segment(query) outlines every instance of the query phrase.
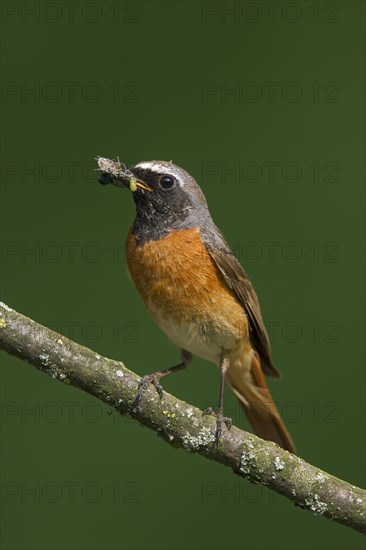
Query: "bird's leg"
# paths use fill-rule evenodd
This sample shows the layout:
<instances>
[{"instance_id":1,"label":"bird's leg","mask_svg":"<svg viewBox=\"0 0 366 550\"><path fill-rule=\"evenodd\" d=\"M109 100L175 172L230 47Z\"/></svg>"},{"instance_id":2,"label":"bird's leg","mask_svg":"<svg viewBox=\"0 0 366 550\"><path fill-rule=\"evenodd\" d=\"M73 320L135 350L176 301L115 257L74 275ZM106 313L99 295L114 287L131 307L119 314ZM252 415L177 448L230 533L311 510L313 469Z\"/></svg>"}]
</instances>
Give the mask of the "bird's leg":
<instances>
[{"instance_id":1,"label":"bird's leg","mask_svg":"<svg viewBox=\"0 0 366 550\"><path fill-rule=\"evenodd\" d=\"M145 391L149 387L150 383L154 385L161 399L163 394L163 390L160 381L161 378L169 374L176 372L185 368L191 363L192 359L192 354L184 350L181 350L181 354L182 360L179 364L157 372L144 376L141 380L138 387L138 392L136 396L134 406L138 407Z\"/></svg>"},{"instance_id":2,"label":"bird's leg","mask_svg":"<svg viewBox=\"0 0 366 550\"><path fill-rule=\"evenodd\" d=\"M224 396L225 376L227 369L229 366L229 359L226 353L223 351L220 361L220 372L221 376L220 381L220 387L219 406L216 415L217 419L215 439L217 445L222 433L222 422L224 422L228 430L230 430L232 423L231 418L225 417L223 416L224 402ZM209 408L205 410L203 414L212 414L213 412L210 406Z\"/></svg>"}]
</instances>

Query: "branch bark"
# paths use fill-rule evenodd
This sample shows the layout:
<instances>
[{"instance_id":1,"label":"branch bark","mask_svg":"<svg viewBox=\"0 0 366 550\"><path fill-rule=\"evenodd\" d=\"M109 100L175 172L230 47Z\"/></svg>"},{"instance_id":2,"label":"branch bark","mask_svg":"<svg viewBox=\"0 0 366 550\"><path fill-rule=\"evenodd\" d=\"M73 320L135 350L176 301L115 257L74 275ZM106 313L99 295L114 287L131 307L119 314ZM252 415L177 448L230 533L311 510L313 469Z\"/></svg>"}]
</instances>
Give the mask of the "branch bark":
<instances>
[{"instance_id":1,"label":"branch bark","mask_svg":"<svg viewBox=\"0 0 366 550\"><path fill-rule=\"evenodd\" d=\"M201 455L231 468L236 474L253 482L267 486L303 508L366 534L366 492L311 465L275 445L233 426L230 431L224 431L219 447L214 444L216 420L208 416L202 416L202 411L165 392L161 402L154 387L147 390L138 409L133 406L140 378L121 362L102 357L93 351L74 342L0 303L0 348L30 364L57 380L81 389L98 398L124 415L129 415L156 432L170 444Z\"/></svg>"}]
</instances>

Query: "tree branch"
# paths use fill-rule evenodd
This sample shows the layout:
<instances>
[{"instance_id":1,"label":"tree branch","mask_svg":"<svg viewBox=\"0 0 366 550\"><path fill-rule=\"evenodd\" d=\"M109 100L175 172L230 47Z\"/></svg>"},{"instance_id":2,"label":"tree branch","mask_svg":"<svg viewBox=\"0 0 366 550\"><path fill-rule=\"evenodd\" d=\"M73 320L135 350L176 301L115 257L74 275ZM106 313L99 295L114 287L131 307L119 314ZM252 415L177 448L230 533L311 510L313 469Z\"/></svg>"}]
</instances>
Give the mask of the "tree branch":
<instances>
[{"instance_id":1,"label":"tree branch","mask_svg":"<svg viewBox=\"0 0 366 550\"><path fill-rule=\"evenodd\" d=\"M202 416L202 411L165 392L161 402L154 388L148 388L138 410L133 406L140 378L125 367L123 363L103 357L90 350L43 326L0 303L0 347L7 352L36 367L53 378L81 389L114 407L120 414L129 415L155 431L170 444L201 455L231 468L238 475L270 488L304 508L364 533L366 529L365 491L320 470L275 445L233 426L231 430L224 432L218 448L214 445L216 421L208 416Z\"/></svg>"}]
</instances>

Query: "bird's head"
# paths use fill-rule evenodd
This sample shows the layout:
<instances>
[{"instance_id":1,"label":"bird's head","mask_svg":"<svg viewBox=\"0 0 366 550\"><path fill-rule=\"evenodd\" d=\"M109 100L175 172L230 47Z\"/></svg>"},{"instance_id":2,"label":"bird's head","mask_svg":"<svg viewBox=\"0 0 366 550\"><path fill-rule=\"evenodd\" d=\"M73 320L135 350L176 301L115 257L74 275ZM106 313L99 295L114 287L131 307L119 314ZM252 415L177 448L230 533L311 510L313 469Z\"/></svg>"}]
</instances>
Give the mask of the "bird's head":
<instances>
[{"instance_id":1,"label":"bird's head","mask_svg":"<svg viewBox=\"0 0 366 550\"><path fill-rule=\"evenodd\" d=\"M143 161L130 168L121 176L114 178L108 173L102 173L99 179L101 183L113 183L120 187L128 187L132 192L133 198L136 205L137 215L135 225L145 225L149 227L159 236L167 233L171 230L181 229L199 226L202 221L209 216L206 200L202 191L193 177L186 171L171 162L163 161Z\"/></svg>"}]
</instances>

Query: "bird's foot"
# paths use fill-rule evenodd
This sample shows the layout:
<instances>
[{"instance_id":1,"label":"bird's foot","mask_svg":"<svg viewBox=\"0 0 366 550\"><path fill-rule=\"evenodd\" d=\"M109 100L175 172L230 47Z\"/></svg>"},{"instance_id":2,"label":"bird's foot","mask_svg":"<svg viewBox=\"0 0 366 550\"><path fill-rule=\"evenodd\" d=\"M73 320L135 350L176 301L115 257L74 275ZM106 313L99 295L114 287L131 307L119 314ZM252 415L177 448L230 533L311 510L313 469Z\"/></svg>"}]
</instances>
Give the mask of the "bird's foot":
<instances>
[{"instance_id":1,"label":"bird's foot","mask_svg":"<svg viewBox=\"0 0 366 550\"><path fill-rule=\"evenodd\" d=\"M208 407L203 413L203 415L212 415L212 414L216 415L216 424L215 441L217 446L222 434L222 424L223 422L226 426L229 431L230 430L232 426L232 419L227 417L223 416L223 412L222 409L218 409L217 413L210 407Z\"/></svg>"},{"instance_id":2,"label":"bird's foot","mask_svg":"<svg viewBox=\"0 0 366 550\"><path fill-rule=\"evenodd\" d=\"M163 393L163 389L160 383L161 376L157 372L149 375L144 376L141 380L138 387L138 392L136 396L134 406L138 407L145 392L149 385L153 384L161 400L162 399Z\"/></svg>"}]
</instances>

